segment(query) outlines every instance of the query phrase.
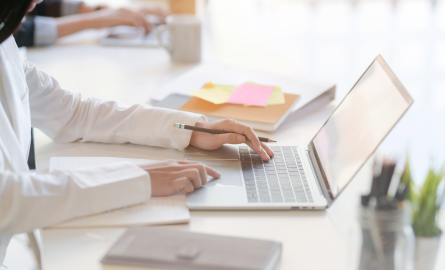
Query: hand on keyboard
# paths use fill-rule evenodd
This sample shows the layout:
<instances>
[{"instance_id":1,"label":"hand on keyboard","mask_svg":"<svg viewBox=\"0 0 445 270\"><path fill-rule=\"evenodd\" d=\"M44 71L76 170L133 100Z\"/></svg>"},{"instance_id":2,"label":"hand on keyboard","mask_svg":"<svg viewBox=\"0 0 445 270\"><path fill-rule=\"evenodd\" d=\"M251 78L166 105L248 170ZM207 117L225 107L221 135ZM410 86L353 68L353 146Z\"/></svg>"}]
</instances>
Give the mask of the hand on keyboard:
<instances>
[{"instance_id":1,"label":"hand on keyboard","mask_svg":"<svg viewBox=\"0 0 445 270\"><path fill-rule=\"evenodd\" d=\"M246 143L251 148L262 158L260 159L267 161L274 156L274 152L264 143L259 141L258 137L251 127L242 124L232 119L226 119L205 123L196 123L196 126L201 127L222 130L235 133L221 134L212 134L200 132L193 132L191 137L190 144L196 147L207 150L213 150L218 148L227 143L234 144ZM247 135L247 140L242 134Z\"/></svg>"}]
</instances>

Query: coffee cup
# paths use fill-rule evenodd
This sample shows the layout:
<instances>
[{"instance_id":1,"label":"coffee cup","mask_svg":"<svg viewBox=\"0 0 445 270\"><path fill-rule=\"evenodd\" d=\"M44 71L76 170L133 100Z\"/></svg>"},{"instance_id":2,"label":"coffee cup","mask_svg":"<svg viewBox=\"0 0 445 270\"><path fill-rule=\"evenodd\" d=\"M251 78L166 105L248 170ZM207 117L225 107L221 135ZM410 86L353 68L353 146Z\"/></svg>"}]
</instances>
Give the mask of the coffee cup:
<instances>
[{"instance_id":1,"label":"coffee cup","mask_svg":"<svg viewBox=\"0 0 445 270\"><path fill-rule=\"evenodd\" d=\"M167 50L170 55L171 60L174 62L199 62L201 59L201 23L198 18L190 14L174 14L168 16L166 19L166 24L159 26L157 34L159 44ZM164 34L168 31L168 35Z\"/></svg>"}]
</instances>

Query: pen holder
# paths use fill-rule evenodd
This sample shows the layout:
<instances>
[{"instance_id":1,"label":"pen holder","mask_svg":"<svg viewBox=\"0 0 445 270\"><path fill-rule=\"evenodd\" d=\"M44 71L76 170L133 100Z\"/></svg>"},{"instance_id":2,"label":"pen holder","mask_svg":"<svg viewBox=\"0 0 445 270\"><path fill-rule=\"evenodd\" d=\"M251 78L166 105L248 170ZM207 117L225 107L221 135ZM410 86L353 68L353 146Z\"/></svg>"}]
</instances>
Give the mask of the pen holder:
<instances>
[{"instance_id":1,"label":"pen holder","mask_svg":"<svg viewBox=\"0 0 445 270\"><path fill-rule=\"evenodd\" d=\"M360 217L360 222L362 233L362 247L359 268L361 270L412 270L414 266L414 253L415 237L410 222L410 215L409 206L402 209L378 210L368 207L361 206Z\"/></svg>"}]
</instances>

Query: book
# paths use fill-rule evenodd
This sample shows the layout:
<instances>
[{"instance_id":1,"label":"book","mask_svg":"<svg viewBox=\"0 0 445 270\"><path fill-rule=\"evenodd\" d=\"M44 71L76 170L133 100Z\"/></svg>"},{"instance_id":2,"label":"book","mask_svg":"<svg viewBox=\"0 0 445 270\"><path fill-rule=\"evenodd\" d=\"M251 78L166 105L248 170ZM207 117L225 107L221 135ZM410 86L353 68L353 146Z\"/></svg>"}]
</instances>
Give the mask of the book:
<instances>
[{"instance_id":1,"label":"book","mask_svg":"<svg viewBox=\"0 0 445 270\"><path fill-rule=\"evenodd\" d=\"M265 85L279 85L284 93L289 94L298 95L299 97L287 116L289 118L297 118L309 113L327 104L335 99L336 88L335 84L327 83L308 79L284 77L262 72L256 72L227 65L226 64L202 64L196 67L161 87L159 90L151 94L150 98L153 102L154 106L172 109L178 109L191 99L191 95L189 93L202 88L205 83L210 82L217 84L226 84L237 85L251 81ZM249 125L258 130L271 131L276 130L283 121L280 121L275 124L265 123L254 121L240 121ZM221 119L211 115L207 115L210 120Z\"/></svg>"},{"instance_id":2,"label":"book","mask_svg":"<svg viewBox=\"0 0 445 270\"><path fill-rule=\"evenodd\" d=\"M190 220L190 213L186 205L186 199L185 194L174 194L176 195L161 197L152 197L148 202L144 203L111 210L101 213L72 219L53 226L59 228L73 228L96 227L106 227L152 225L186 223ZM76 169L94 166L98 166L126 161L136 164L141 164L158 161L156 160L120 158L112 157L51 157L49 171L51 172L60 169Z\"/></svg>"},{"instance_id":3,"label":"book","mask_svg":"<svg viewBox=\"0 0 445 270\"><path fill-rule=\"evenodd\" d=\"M178 270L273 270L278 262L281 255L281 243L272 241L204 234L149 227L130 227L109 250L101 261L103 270L169 269Z\"/></svg>"},{"instance_id":4,"label":"book","mask_svg":"<svg viewBox=\"0 0 445 270\"><path fill-rule=\"evenodd\" d=\"M272 105L264 107L253 106L245 107L241 105L231 104L219 104L217 105L199 98L195 97L190 98L188 102L182 106L177 110L192 112L206 115L208 117L213 120L228 118L236 119L240 122L250 126L256 129L263 130L272 131L276 129L291 111L292 107L295 106L299 96L290 94L285 94L286 104Z\"/></svg>"}]
</instances>

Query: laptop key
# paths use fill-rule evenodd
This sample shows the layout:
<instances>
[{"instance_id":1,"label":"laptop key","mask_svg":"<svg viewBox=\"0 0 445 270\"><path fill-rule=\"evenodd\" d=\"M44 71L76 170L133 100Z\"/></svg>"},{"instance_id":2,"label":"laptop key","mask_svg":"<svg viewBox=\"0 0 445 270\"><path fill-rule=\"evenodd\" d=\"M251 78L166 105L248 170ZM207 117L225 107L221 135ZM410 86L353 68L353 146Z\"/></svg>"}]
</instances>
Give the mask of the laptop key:
<instances>
[{"instance_id":1,"label":"laptop key","mask_svg":"<svg viewBox=\"0 0 445 270\"><path fill-rule=\"evenodd\" d=\"M254 178L254 176L252 166L250 163L251 162L241 162L243 176L245 180L255 179Z\"/></svg>"},{"instance_id":2,"label":"laptop key","mask_svg":"<svg viewBox=\"0 0 445 270\"><path fill-rule=\"evenodd\" d=\"M251 203L255 202L259 202L258 198L248 198L248 202L252 202Z\"/></svg>"},{"instance_id":3,"label":"laptop key","mask_svg":"<svg viewBox=\"0 0 445 270\"><path fill-rule=\"evenodd\" d=\"M272 201L275 202L283 202L283 199L281 198L272 198Z\"/></svg>"},{"instance_id":4,"label":"laptop key","mask_svg":"<svg viewBox=\"0 0 445 270\"><path fill-rule=\"evenodd\" d=\"M295 202L297 201L293 198L286 198L285 197L284 202Z\"/></svg>"},{"instance_id":5,"label":"laptop key","mask_svg":"<svg viewBox=\"0 0 445 270\"><path fill-rule=\"evenodd\" d=\"M271 202L270 198L260 198L260 201L263 202Z\"/></svg>"},{"instance_id":6,"label":"laptop key","mask_svg":"<svg viewBox=\"0 0 445 270\"><path fill-rule=\"evenodd\" d=\"M255 190L250 190L248 189L245 191L249 194L257 194L256 188Z\"/></svg>"},{"instance_id":7,"label":"laptop key","mask_svg":"<svg viewBox=\"0 0 445 270\"><path fill-rule=\"evenodd\" d=\"M297 201L300 202L306 202L309 201L305 198L297 198Z\"/></svg>"}]
</instances>

